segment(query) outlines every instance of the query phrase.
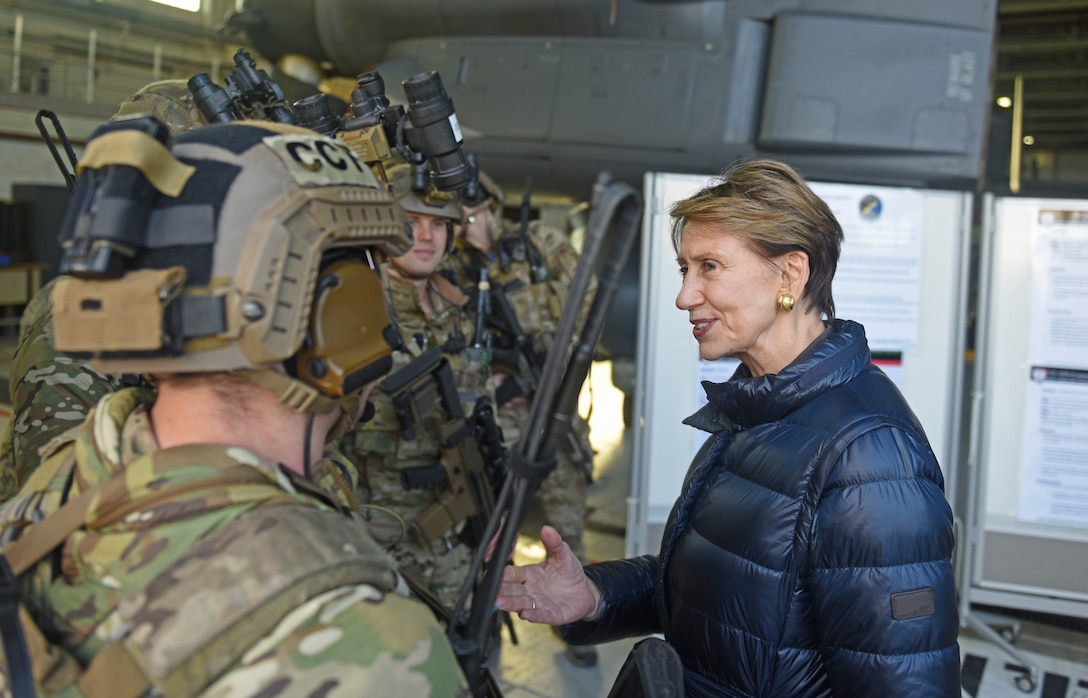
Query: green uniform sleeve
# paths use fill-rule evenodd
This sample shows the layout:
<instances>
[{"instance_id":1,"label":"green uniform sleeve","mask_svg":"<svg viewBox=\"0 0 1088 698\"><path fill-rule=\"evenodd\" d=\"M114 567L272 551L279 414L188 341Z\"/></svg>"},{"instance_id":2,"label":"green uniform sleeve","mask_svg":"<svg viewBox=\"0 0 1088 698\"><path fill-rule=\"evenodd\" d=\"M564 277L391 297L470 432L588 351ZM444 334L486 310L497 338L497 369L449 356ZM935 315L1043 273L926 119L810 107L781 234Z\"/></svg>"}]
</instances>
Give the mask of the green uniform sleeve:
<instances>
[{"instance_id":1,"label":"green uniform sleeve","mask_svg":"<svg viewBox=\"0 0 1088 698\"><path fill-rule=\"evenodd\" d=\"M53 344L53 317L47 300L55 282L51 281L35 295L23 316L20 339L11 366L10 401L12 413L4 444L0 451L0 501L14 494L39 463L38 449L57 436L86 419L88 410L103 396L116 390L120 384L119 380L101 374L84 361L73 358L56 350Z\"/></svg>"}]
</instances>

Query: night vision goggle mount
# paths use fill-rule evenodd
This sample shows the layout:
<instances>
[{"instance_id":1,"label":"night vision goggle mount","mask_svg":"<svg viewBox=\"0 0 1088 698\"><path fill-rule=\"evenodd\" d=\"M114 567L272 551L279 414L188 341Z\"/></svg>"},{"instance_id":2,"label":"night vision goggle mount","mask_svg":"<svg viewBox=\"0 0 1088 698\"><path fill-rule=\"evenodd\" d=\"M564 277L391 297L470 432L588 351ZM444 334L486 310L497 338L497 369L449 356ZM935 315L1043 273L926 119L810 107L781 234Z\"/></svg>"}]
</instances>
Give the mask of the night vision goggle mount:
<instances>
[{"instance_id":1,"label":"night vision goggle mount","mask_svg":"<svg viewBox=\"0 0 1088 698\"><path fill-rule=\"evenodd\" d=\"M420 73L401 82L409 106L392 105L386 96L384 81L376 71L357 76L357 88L353 91L349 114L339 117L333 113L328 94L318 93L288 104L280 87L255 62L246 50L239 48L234 56L235 66L225 80L226 88L220 87L205 73L196 74L187 82L195 103L210 124L245 119L266 120L295 124L344 141L388 184L383 165L397 154L410 164L428 162L435 187L443 191L457 190L468 184L471 174L462 146L463 136L452 103L436 70Z\"/></svg>"},{"instance_id":2,"label":"night vision goggle mount","mask_svg":"<svg viewBox=\"0 0 1088 698\"><path fill-rule=\"evenodd\" d=\"M190 78L187 84L196 104L209 123L222 123L244 119L272 121L283 123L295 123L295 116L280 86L262 69L257 68L256 62L245 49L239 48L234 55L235 65L225 79L226 87L220 87L205 73L200 73Z\"/></svg>"},{"instance_id":3,"label":"night vision goggle mount","mask_svg":"<svg viewBox=\"0 0 1088 698\"><path fill-rule=\"evenodd\" d=\"M461 194L462 203L467 207L472 208L478 206L488 199L490 195L480 181L479 172L479 167L477 156L473 153L468 153L467 158L470 169L471 175Z\"/></svg>"},{"instance_id":4,"label":"night vision goggle mount","mask_svg":"<svg viewBox=\"0 0 1088 698\"><path fill-rule=\"evenodd\" d=\"M393 158L394 151L408 163L415 165L428 164L434 187L442 191L453 191L463 188L471 179L471 171L462 148L463 138L451 98L447 94L437 71L428 71L411 77L401 82L409 106L392 105L386 95L383 77L375 71L357 76L357 88L352 93L350 114L338 119L332 114L328 95L319 93L295 102L294 108L298 124L346 142L385 180L383 163Z\"/></svg>"},{"instance_id":5,"label":"night vision goggle mount","mask_svg":"<svg viewBox=\"0 0 1088 698\"><path fill-rule=\"evenodd\" d=\"M418 197L421 202L428 206L441 208L455 200L454 192L444 191L437 187L431 172L427 168L426 163L414 163L409 166L409 190Z\"/></svg>"}]
</instances>

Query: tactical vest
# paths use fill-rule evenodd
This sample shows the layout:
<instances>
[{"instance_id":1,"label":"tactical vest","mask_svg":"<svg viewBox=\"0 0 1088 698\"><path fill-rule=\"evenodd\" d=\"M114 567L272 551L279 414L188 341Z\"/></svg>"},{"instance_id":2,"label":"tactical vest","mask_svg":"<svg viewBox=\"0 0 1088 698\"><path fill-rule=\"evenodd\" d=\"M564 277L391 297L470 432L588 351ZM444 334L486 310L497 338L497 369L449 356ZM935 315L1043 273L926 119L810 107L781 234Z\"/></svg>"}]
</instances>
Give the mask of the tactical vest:
<instances>
[{"instance_id":1,"label":"tactical vest","mask_svg":"<svg viewBox=\"0 0 1088 698\"><path fill-rule=\"evenodd\" d=\"M38 623L40 610L31 603L19 603L18 614L30 653L35 685L45 695L134 698L153 690L169 698L195 696L230 669L255 642L269 634L290 611L320 594L343 586L366 584L385 594L399 586L394 563L362 528L316 500L299 499L223 447L193 445L154 452L157 472L198 464L215 468L219 474L131 494L124 470L61 505L75 468L74 447L68 446L46 459L32 481L47 487L29 488L15 508L20 514L0 531L3 552L19 581L25 599L28 590L45 588L54 575L55 552L77 530L95 530L132 517L169 516L170 506L183 507L186 515L249 502L254 508L205 535L150 580L141 591L124 598L99 626L111 628L111 637L85 666L50 638L52 629ZM8 691L13 680L5 659L0 664L0 679L7 679ZM208 559L231 560L229 565L210 565Z\"/></svg>"},{"instance_id":2,"label":"tactical vest","mask_svg":"<svg viewBox=\"0 0 1088 698\"><path fill-rule=\"evenodd\" d=\"M451 365L465 414L470 413L477 398L491 394L490 372L486 362L472 362L468 344L471 340L472 321L464 304L468 301L458 289L441 277L434 279L435 292L445 300L430 319L423 316L412 284L399 280L391 280L383 269L383 280L394 319L405 343L405 350L394 353L394 364L391 374L404 367L428 349L438 346ZM438 435L421 428L406 436L393 404L392 396L376 388L370 398L376 413L368 422L357 425L353 440L353 455L369 464L398 470L436 463L442 450Z\"/></svg>"},{"instance_id":3,"label":"tactical vest","mask_svg":"<svg viewBox=\"0 0 1088 698\"><path fill-rule=\"evenodd\" d=\"M415 287L410 281L391 277L383 267L383 281L391 311L406 345L404 351L394 352L394 368L369 396L375 408L373 418L357 427L344 445L345 454L359 466L359 502L373 534L383 543L395 549L407 536L411 544L448 552L460 539L475 547L493 506L494 483L490 478L473 430L465 419L484 396L493 404L488 352L469 347L473 324L465 295L447 279L437 276L428 281L434 311L430 318L424 315ZM423 372L420 379L399 380L423 364L436 368L449 380L435 381L439 373Z\"/></svg>"},{"instance_id":4,"label":"tactical vest","mask_svg":"<svg viewBox=\"0 0 1088 698\"><path fill-rule=\"evenodd\" d=\"M478 251L461 248L457 249L445 267L462 288L470 289L478 279L477 267L486 262L492 289L502 287L518 319L522 331L531 338L536 351L543 356L550 348L550 340L556 329L579 256L562 232L539 224L535 221L529 225L528 243L543 262L543 268L534 268L526 254L509 253L510 249L521 249L524 245L513 245L510 241L521 242L519 231L507 227L496 244L500 251L486 261Z\"/></svg>"}]
</instances>

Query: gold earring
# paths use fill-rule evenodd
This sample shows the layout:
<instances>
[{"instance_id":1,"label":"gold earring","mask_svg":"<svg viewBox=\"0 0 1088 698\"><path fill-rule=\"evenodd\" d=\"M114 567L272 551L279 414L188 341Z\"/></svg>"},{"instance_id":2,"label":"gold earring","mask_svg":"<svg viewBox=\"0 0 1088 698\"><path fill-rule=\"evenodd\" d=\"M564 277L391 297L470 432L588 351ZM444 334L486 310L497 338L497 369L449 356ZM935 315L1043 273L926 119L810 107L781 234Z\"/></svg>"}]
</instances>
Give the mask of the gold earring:
<instances>
[{"instance_id":1,"label":"gold earring","mask_svg":"<svg viewBox=\"0 0 1088 698\"><path fill-rule=\"evenodd\" d=\"M790 294L786 293L779 296L777 306L784 312L788 313L794 308L795 302L795 298Z\"/></svg>"}]
</instances>

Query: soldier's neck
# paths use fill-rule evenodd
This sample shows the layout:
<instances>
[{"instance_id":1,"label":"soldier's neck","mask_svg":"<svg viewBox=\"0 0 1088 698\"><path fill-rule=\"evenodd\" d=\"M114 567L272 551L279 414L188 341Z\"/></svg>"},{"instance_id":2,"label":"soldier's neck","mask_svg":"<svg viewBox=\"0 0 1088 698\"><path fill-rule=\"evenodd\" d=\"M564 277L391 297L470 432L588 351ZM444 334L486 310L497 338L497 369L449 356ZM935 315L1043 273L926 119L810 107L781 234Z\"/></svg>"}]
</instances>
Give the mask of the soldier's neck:
<instances>
[{"instance_id":1,"label":"soldier's neck","mask_svg":"<svg viewBox=\"0 0 1088 698\"><path fill-rule=\"evenodd\" d=\"M431 318L435 312L435 305L434 298L432 294L431 284L432 276L420 277L409 277L405 275L396 268L391 268L389 274L408 281L413 286L421 310L427 318Z\"/></svg>"},{"instance_id":2,"label":"soldier's neck","mask_svg":"<svg viewBox=\"0 0 1088 698\"><path fill-rule=\"evenodd\" d=\"M326 425L327 416L319 416L316 424L310 426L307 413L298 413L283 405L271 391L248 381L231 384L229 397L211 381L176 381L167 379L160 382L156 399L150 414L151 425L160 448L197 444L215 444L244 448L273 463L280 463L298 473L304 473L304 452L307 428L312 430L310 459L314 463L320 455L326 433L331 424Z\"/></svg>"}]
</instances>

